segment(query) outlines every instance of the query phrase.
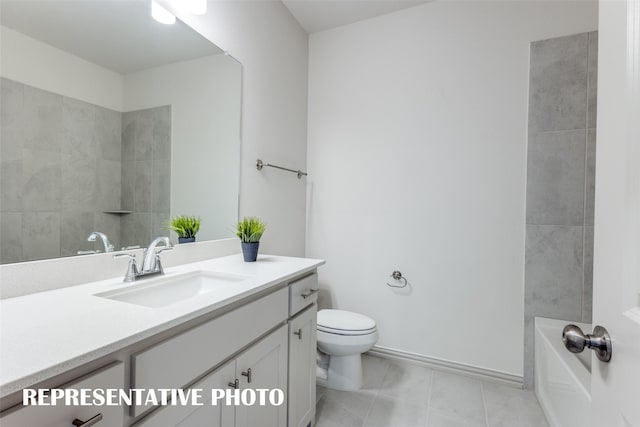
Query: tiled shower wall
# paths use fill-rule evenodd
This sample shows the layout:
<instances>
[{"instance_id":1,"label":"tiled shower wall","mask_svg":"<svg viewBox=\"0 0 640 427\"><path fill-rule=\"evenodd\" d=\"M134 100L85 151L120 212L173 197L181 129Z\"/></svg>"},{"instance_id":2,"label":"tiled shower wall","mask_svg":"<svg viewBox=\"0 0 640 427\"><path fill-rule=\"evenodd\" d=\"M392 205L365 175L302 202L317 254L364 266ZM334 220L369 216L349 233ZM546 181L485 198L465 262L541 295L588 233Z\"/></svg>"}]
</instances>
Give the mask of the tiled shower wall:
<instances>
[{"instance_id":1,"label":"tiled shower wall","mask_svg":"<svg viewBox=\"0 0 640 427\"><path fill-rule=\"evenodd\" d=\"M123 246L144 245L148 244L153 236L170 236L165 226L169 218L170 204L171 106L164 106L123 113L122 154L122 208L133 212L122 217L121 239Z\"/></svg>"},{"instance_id":2,"label":"tiled shower wall","mask_svg":"<svg viewBox=\"0 0 640 427\"><path fill-rule=\"evenodd\" d=\"M92 230L101 230L109 236L120 236L119 218L103 213L106 209L119 208L121 193L121 113L26 85L1 77L1 129L0 238L0 262L5 263L41 259L76 254L78 250L94 249L94 244L85 241Z\"/></svg>"},{"instance_id":3,"label":"tiled shower wall","mask_svg":"<svg viewBox=\"0 0 640 427\"><path fill-rule=\"evenodd\" d=\"M595 183L597 31L535 42L531 45L526 224L525 281L525 342L524 367L525 387L533 387L533 329L534 317L546 317L572 321L591 322L592 296L594 193Z\"/></svg>"},{"instance_id":4,"label":"tiled shower wall","mask_svg":"<svg viewBox=\"0 0 640 427\"><path fill-rule=\"evenodd\" d=\"M128 192L131 178L138 184L133 190L140 190L140 199L150 201L155 176L160 183L155 187L166 189L166 195L156 196L155 205L165 208L168 219L169 191L170 106L145 110L144 116L158 117L157 120L141 121L138 133L152 136L140 143L141 151L147 150L149 154L130 154L133 145L123 143L123 118L137 113L122 113L26 85L6 78L0 78L1 101L0 108L0 264L74 255L80 250L103 249L100 242L92 243L86 241L88 234L94 230L104 232L117 249L130 244L127 237L133 234L121 216L103 212L123 209L123 201L131 199ZM154 175L152 164L123 164L123 159L148 158L151 163L153 155L162 159L162 165L158 160L158 173ZM129 167L144 167L139 180L131 177ZM146 245L150 238L145 234L145 238L134 244ZM162 149L151 149L151 143L162 143ZM143 208L147 206L130 206L130 209Z\"/></svg>"}]
</instances>

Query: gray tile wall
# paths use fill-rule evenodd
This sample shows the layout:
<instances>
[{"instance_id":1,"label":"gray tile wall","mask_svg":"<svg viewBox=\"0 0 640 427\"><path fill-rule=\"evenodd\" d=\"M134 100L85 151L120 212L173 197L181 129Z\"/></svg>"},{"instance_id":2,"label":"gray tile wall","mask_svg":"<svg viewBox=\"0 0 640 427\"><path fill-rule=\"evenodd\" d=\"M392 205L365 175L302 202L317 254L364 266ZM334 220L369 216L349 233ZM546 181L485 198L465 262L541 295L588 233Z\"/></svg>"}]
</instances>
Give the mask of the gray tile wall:
<instances>
[{"instance_id":1,"label":"gray tile wall","mask_svg":"<svg viewBox=\"0 0 640 427\"><path fill-rule=\"evenodd\" d=\"M593 250L593 214L595 183L595 148L597 49L597 31L535 42L531 46L528 155L527 168L526 244L525 257L525 342L524 365L525 387L533 387L533 318L537 316L574 321L591 322Z\"/></svg>"},{"instance_id":2,"label":"gray tile wall","mask_svg":"<svg viewBox=\"0 0 640 427\"><path fill-rule=\"evenodd\" d=\"M169 218L170 206L170 152L171 130L171 106L153 108L128 112L123 114L122 149L122 208L134 212L122 218L121 240L125 246L134 245L146 245L154 236L169 235L165 225Z\"/></svg>"},{"instance_id":3,"label":"gray tile wall","mask_svg":"<svg viewBox=\"0 0 640 427\"><path fill-rule=\"evenodd\" d=\"M101 249L101 243L86 242L87 235L94 230L105 232L116 248L132 244L146 245L158 227L153 224L163 224L169 218L171 107L162 107L125 114L39 89L5 78L0 79L0 264L74 255L80 250ZM133 209L137 214L130 217L106 214L105 210ZM129 115L138 118L131 127ZM132 132L130 141L127 132Z\"/></svg>"}]
</instances>

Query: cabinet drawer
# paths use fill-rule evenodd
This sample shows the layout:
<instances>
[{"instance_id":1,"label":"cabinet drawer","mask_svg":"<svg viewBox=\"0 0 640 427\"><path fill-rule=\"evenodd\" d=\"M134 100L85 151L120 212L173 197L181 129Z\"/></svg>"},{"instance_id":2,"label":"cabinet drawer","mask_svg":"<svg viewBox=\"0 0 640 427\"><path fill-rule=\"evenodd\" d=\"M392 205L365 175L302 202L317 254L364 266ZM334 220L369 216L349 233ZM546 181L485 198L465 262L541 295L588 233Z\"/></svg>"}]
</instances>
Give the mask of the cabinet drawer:
<instances>
[{"instance_id":1,"label":"cabinet drawer","mask_svg":"<svg viewBox=\"0 0 640 427\"><path fill-rule=\"evenodd\" d=\"M317 301L318 283L317 274L315 273L290 283L290 302L289 315L293 316L304 308Z\"/></svg>"},{"instance_id":2,"label":"cabinet drawer","mask_svg":"<svg viewBox=\"0 0 640 427\"><path fill-rule=\"evenodd\" d=\"M15 410L10 410L0 416L0 426L5 427L70 427L75 419L86 421L101 413L102 419L97 425L101 427L122 427L124 420L124 408L120 406L66 406L62 404L54 406L28 406ZM121 362L85 376L59 388L72 389L102 389L124 389L124 364Z\"/></svg>"},{"instance_id":3,"label":"cabinet drawer","mask_svg":"<svg viewBox=\"0 0 640 427\"><path fill-rule=\"evenodd\" d=\"M132 356L132 388L152 389L179 388L187 384L268 331L278 324L285 321L287 317L287 289L284 288L205 323L142 352ZM135 406L133 412L137 417L145 407Z\"/></svg>"}]
</instances>

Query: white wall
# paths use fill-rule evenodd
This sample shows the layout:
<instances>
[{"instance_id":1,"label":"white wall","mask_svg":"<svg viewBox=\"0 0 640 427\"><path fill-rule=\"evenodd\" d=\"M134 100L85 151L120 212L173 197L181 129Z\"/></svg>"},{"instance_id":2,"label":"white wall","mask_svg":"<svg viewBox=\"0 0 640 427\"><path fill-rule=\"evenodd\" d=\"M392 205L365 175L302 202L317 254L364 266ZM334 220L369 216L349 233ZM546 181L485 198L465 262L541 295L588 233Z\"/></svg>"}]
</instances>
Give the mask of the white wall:
<instances>
[{"instance_id":1,"label":"white wall","mask_svg":"<svg viewBox=\"0 0 640 427\"><path fill-rule=\"evenodd\" d=\"M328 260L319 277L333 307L357 311L373 317L378 323L382 347L521 376L523 371L523 290L529 45L531 41L594 30L597 26L596 2L472 2L446 1L431 3L310 36L308 162L310 187L306 255ZM412 286L407 292L395 291L384 285L395 268L402 271Z\"/></svg>"},{"instance_id":2,"label":"white wall","mask_svg":"<svg viewBox=\"0 0 640 427\"><path fill-rule=\"evenodd\" d=\"M267 222L268 228L261 241L260 252L286 255L305 255L305 180L298 180L295 175L272 169L255 170L256 158L295 169L306 170L307 102L307 35L280 1L216 1L208 3L209 10L205 16L180 16L184 21L243 64L242 135L240 215L258 215Z\"/></svg>"},{"instance_id":3,"label":"white wall","mask_svg":"<svg viewBox=\"0 0 640 427\"><path fill-rule=\"evenodd\" d=\"M0 76L5 77L28 85L121 112L123 104L123 76L107 69L29 37L8 28L0 26Z\"/></svg>"},{"instance_id":4,"label":"white wall","mask_svg":"<svg viewBox=\"0 0 640 427\"><path fill-rule=\"evenodd\" d=\"M234 236L233 228L238 216L238 206L240 150L241 65L230 57L220 54L194 60L180 62L127 75L124 81L124 111L130 111L167 105L172 105L171 200L171 216L186 214L200 216L203 220L198 240L208 240Z\"/></svg>"}]
</instances>

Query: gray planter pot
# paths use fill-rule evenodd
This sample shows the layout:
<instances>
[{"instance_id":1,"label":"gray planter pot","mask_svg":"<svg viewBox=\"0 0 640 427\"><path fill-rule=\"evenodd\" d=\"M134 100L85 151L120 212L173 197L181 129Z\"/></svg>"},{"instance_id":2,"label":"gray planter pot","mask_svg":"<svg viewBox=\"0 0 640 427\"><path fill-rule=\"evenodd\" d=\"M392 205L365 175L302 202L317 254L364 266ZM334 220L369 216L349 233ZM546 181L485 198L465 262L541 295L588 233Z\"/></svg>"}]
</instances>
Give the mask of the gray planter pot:
<instances>
[{"instance_id":1,"label":"gray planter pot","mask_svg":"<svg viewBox=\"0 0 640 427\"><path fill-rule=\"evenodd\" d=\"M251 243L247 243L241 242L242 250L245 263L246 262L255 262L257 259L258 250L259 246L259 242Z\"/></svg>"},{"instance_id":2,"label":"gray planter pot","mask_svg":"<svg viewBox=\"0 0 640 427\"><path fill-rule=\"evenodd\" d=\"M192 243L196 241L196 237L192 237L188 238L179 237L178 240L179 243Z\"/></svg>"}]
</instances>

